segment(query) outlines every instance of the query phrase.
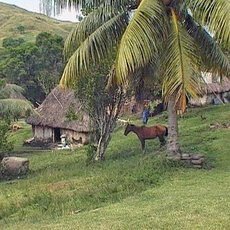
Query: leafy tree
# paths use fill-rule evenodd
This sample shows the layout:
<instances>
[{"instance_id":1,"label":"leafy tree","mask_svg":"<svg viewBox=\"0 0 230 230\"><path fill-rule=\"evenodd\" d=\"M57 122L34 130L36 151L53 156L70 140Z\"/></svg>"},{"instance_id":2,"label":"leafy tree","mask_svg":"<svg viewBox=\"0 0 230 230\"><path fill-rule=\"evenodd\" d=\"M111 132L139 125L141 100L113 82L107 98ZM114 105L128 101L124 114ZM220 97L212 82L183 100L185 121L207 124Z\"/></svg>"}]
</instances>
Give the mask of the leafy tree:
<instances>
[{"instance_id":1,"label":"leafy tree","mask_svg":"<svg viewBox=\"0 0 230 230\"><path fill-rule=\"evenodd\" d=\"M39 56L38 54L39 60L38 61L40 68L36 76L39 83L46 95L56 86L59 80L60 76L60 74L63 70L63 54L64 41L62 37L57 35L53 35L49 33L45 32L41 32L36 38L36 43L35 43L38 48Z\"/></svg>"},{"instance_id":2,"label":"leafy tree","mask_svg":"<svg viewBox=\"0 0 230 230\"><path fill-rule=\"evenodd\" d=\"M2 65L0 70L4 76L7 81L8 82L19 85L25 89L25 94L27 98L33 102L37 100L41 101L44 97L44 94L39 86L38 82L36 79L36 74L40 68L38 64L38 55L39 57L38 47L31 43L23 43L15 47L7 47L8 56L5 60L3 65Z\"/></svg>"},{"instance_id":3,"label":"leafy tree","mask_svg":"<svg viewBox=\"0 0 230 230\"><path fill-rule=\"evenodd\" d=\"M69 59L64 71L61 81L61 85L72 86L82 76L84 71L90 68L93 63L98 63L109 55L113 48L117 46L117 52L116 59L114 63L115 71L114 77L111 82L114 84L127 84L137 70L151 66L155 70L152 76L153 81L157 75L161 74L163 81L163 96L168 105L169 121L168 119L169 133L167 148L170 155L180 155L180 149L178 141L178 131L177 116L176 112L178 109L185 110L187 97L194 97L201 92L201 71L208 71L218 73L222 75L228 75L230 68L229 60L222 50L222 47L229 50L230 44L230 28L229 24L230 18L230 2L221 0L187 0L183 1L169 0L111 0L107 1L95 0L80 0L78 1L70 1L85 7L90 7L91 11L76 27L68 37L65 44L65 51L66 55ZM68 1L60 0L55 3L60 4Z\"/></svg>"},{"instance_id":4,"label":"leafy tree","mask_svg":"<svg viewBox=\"0 0 230 230\"><path fill-rule=\"evenodd\" d=\"M103 65L94 66L90 71L86 72L85 77L80 79L76 87L76 92L77 96L81 102L83 111L84 110L89 114L91 123L91 129L94 131L91 137L91 142L89 148L93 154L88 155L96 160L104 160L105 156L105 152L109 143L111 139L111 134L115 128L118 115L125 98L127 94L127 89L125 93L122 87L110 87L108 90L107 85L109 80L113 75L113 71L108 71L111 65L111 61L110 59L106 61L103 61ZM91 146L95 147L96 142L96 149Z\"/></svg>"},{"instance_id":5,"label":"leafy tree","mask_svg":"<svg viewBox=\"0 0 230 230\"><path fill-rule=\"evenodd\" d=\"M58 82L61 73L63 68L63 60L62 56L63 46L63 38L57 35L53 35L49 33L44 32L37 35L35 43L27 43L19 39L8 38L3 41L3 46L5 47L5 51L4 60L1 60L0 65L0 73L8 82L16 84L21 86L25 89L25 93L26 97L34 103L37 102L41 102L45 97Z\"/></svg>"}]
</instances>

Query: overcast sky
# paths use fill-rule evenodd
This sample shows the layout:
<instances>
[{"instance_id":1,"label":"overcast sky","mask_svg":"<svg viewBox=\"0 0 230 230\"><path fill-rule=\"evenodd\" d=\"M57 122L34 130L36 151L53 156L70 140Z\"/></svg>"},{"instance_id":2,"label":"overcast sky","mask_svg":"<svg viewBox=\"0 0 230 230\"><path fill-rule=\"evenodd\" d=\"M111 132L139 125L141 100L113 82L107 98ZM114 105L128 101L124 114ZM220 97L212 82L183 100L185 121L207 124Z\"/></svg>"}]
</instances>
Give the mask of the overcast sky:
<instances>
[{"instance_id":1,"label":"overcast sky","mask_svg":"<svg viewBox=\"0 0 230 230\"><path fill-rule=\"evenodd\" d=\"M2 2L15 5L30 11L35 12L41 13L40 10L40 6L39 4L40 0L0 0L0 2ZM61 14L59 15L51 16L57 19L62 20L77 21L76 18L76 10L72 9L71 11L67 10L62 10Z\"/></svg>"}]
</instances>

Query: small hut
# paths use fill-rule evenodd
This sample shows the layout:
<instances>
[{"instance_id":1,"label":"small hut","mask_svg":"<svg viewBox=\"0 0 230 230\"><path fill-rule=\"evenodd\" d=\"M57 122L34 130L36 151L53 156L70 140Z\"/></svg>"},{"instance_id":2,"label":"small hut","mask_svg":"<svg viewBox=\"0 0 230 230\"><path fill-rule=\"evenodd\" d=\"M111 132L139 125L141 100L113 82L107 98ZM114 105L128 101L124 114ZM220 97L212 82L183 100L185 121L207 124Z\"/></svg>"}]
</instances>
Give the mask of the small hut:
<instances>
[{"instance_id":1,"label":"small hut","mask_svg":"<svg viewBox=\"0 0 230 230\"><path fill-rule=\"evenodd\" d=\"M199 106L207 104L214 104L229 103L230 101L230 80L227 78L225 78L221 81L223 82L212 82L206 83L206 85L204 89L204 94L202 95L198 98L194 99L190 99L189 103L192 105L197 106Z\"/></svg>"},{"instance_id":2,"label":"small hut","mask_svg":"<svg viewBox=\"0 0 230 230\"><path fill-rule=\"evenodd\" d=\"M51 92L46 98L42 104L38 107L35 113L27 119L27 123L32 125L33 135L35 141L50 142L58 142L61 140L61 136L64 135L68 138L67 139L74 143L78 143L87 144L89 139L90 132L89 123L89 115L83 112L81 104L77 98L76 98L73 90L63 89L58 86L54 89Z\"/></svg>"}]
</instances>

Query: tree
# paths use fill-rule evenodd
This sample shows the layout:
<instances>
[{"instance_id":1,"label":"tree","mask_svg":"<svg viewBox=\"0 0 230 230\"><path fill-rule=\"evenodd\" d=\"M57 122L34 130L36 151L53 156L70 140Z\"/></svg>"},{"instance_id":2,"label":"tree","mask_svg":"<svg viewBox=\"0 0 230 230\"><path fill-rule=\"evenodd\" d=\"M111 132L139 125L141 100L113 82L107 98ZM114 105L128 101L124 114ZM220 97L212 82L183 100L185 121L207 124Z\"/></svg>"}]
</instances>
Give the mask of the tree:
<instances>
[{"instance_id":1,"label":"tree","mask_svg":"<svg viewBox=\"0 0 230 230\"><path fill-rule=\"evenodd\" d=\"M36 42L35 44L38 48L38 62L40 67L36 74L36 78L46 95L48 95L52 89L56 86L60 78L61 73L63 70L64 65L63 58L63 54L64 41L62 37L54 34L53 36L52 34L45 32L41 32L43 33L38 34L36 38Z\"/></svg>"},{"instance_id":2,"label":"tree","mask_svg":"<svg viewBox=\"0 0 230 230\"><path fill-rule=\"evenodd\" d=\"M24 89L19 86L12 84L7 84L3 81L0 81L0 119L4 119L9 121L10 122L12 120L16 120L21 117L24 117L33 112L33 108L32 104L23 96Z\"/></svg>"},{"instance_id":3,"label":"tree","mask_svg":"<svg viewBox=\"0 0 230 230\"><path fill-rule=\"evenodd\" d=\"M111 65L111 60L109 59L103 61L103 65L93 66L90 71L85 72L85 77L81 78L76 86L76 93L82 105L82 109L88 113L90 117L91 128L93 131L91 138L90 148L92 151L90 157L96 160L105 160L105 152L109 143L111 139L111 135L116 125L117 118L124 101L127 91L123 91L123 87L119 86L111 87L108 90L107 85L109 80L113 74L109 69Z\"/></svg>"},{"instance_id":4,"label":"tree","mask_svg":"<svg viewBox=\"0 0 230 230\"><path fill-rule=\"evenodd\" d=\"M80 0L78 1L71 1L84 7L90 7L91 12L79 23L76 26L65 42L65 54L69 58L60 83L66 86L72 86L82 75L83 71L90 68L93 63L99 63L101 59L106 57L114 47L117 47L117 53L114 65L115 71L114 77L111 82L114 84L126 84L134 73L141 68L145 68L151 65L155 70L152 78L162 72L163 82L162 86L164 99L168 104L169 119L168 122L169 134L167 148L169 155L180 155L180 148L178 140L177 109L185 111L187 97L196 97L202 90L202 84L201 71L208 71L217 73L221 75L228 75L230 68L229 60L221 48L229 50L230 44L230 28L229 24L230 18L230 2L221 0L187 0L183 1L169 0L112 0L108 1L92 0ZM57 4L67 1L61 0L56 0Z\"/></svg>"},{"instance_id":5,"label":"tree","mask_svg":"<svg viewBox=\"0 0 230 230\"><path fill-rule=\"evenodd\" d=\"M0 61L0 74L10 83L16 84L21 86L25 89L25 93L26 97L34 103L43 101L45 97L57 84L64 66L63 57L62 53L64 44L63 38L57 35L53 35L49 33L43 32L37 35L35 43L30 43L26 42L22 39L7 38L3 40L3 45L5 52L4 57Z\"/></svg>"}]
</instances>

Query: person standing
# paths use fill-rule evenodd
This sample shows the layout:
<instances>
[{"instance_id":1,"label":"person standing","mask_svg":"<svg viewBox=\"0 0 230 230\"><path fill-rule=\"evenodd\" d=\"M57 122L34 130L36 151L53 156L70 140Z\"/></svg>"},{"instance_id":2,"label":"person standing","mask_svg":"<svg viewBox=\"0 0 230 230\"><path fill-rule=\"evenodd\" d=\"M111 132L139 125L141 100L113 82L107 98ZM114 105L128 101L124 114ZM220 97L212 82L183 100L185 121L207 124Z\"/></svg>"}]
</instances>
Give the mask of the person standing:
<instances>
[{"instance_id":1,"label":"person standing","mask_svg":"<svg viewBox=\"0 0 230 230\"><path fill-rule=\"evenodd\" d=\"M145 124L143 125L147 124L150 113L150 107L147 103L146 105L145 103L142 115L143 124Z\"/></svg>"}]
</instances>

